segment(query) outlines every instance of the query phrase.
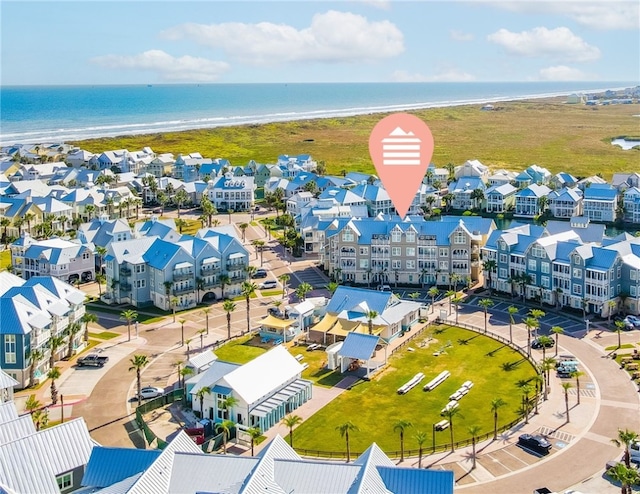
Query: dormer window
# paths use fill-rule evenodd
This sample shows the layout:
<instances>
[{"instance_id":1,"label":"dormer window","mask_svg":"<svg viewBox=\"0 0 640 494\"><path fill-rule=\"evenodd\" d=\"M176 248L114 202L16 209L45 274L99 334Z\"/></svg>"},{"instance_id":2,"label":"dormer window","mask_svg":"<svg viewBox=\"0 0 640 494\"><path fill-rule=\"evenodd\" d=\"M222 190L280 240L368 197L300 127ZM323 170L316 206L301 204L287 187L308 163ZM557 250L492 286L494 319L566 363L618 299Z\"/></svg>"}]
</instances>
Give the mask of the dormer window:
<instances>
[{"instance_id":1,"label":"dormer window","mask_svg":"<svg viewBox=\"0 0 640 494\"><path fill-rule=\"evenodd\" d=\"M391 233L391 241L394 242L401 242L402 232L398 229L394 229Z\"/></svg>"}]
</instances>

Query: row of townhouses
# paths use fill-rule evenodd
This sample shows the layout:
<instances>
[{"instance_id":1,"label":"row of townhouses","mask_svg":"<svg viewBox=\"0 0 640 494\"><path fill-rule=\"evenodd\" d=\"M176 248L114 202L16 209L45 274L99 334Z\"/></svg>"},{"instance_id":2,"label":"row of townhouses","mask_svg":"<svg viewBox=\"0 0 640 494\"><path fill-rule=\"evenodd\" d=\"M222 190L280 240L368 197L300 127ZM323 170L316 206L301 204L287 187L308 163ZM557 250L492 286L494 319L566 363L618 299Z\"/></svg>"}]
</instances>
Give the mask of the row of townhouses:
<instances>
[{"instance_id":1,"label":"row of townhouses","mask_svg":"<svg viewBox=\"0 0 640 494\"><path fill-rule=\"evenodd\" d=\"M559 307L569 307L604 317L620 312L640 314L640 238L624 234L614 238L603 237L588 238L587 225L575 223L568 230L565 223L543 227L525 224L516 225L507 230L495 230L481 249L483 262L485 284L498 291Z\"/></svg>"}]
</instances>

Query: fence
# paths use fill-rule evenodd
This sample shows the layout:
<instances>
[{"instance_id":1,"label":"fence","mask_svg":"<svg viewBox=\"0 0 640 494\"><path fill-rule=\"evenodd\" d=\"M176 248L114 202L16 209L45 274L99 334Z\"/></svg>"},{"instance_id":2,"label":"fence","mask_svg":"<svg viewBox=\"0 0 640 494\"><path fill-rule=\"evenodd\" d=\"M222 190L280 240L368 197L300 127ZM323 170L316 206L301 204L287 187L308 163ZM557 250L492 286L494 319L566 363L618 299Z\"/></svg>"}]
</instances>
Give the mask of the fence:
<instances>
[{"instance_id":1,"label":"fence","mask_svg":"<svg viewBox=\"0 0 640 494\"><path fill-rule=\"evenodd\" d=\"M159 397L142 404L135 409L136 421L143 433L148 444L151 444L155 441L157 441L157 449L163 449L168 443L163 439L157 437L144 421L143 414L147 413L151 411L165 406L174 402L182 399L183 395L183 390L181 387L180 389L176 389Z\"/></svg>"}]
</instances>

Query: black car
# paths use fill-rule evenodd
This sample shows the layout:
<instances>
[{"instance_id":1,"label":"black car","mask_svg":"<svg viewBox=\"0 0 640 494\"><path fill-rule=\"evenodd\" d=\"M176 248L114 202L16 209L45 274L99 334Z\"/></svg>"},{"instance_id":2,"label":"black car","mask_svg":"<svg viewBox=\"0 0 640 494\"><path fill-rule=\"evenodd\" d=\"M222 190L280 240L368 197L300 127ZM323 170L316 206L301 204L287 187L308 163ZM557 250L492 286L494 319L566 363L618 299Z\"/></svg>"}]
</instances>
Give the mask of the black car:
<instances>
[{"instance_id":1,"label":"black car","mask_svg":"<svg viewBox=\"0 0 640 494\"><path fill-rule=\"evenodd\" d=\"M252 278L256 279L257 278L266 278L267 276L267 271L264 269L259 269L253 274Z\"/></svg>"},{"instance_id":2,"label":"black car","mask_svg":"<svg viewBox=\"0 0 640 494\"><path fill-rule=\"evenodd\" d=\"M540 349L544 346L547 348L553 347L555 344L555 340L551 338L550 338L545 341L546 340L541 340L537 338L532 341L531 346L534 349Z\"/></svg>"},{"instance_id":3,"label":"black car","mask_svg":"<svg viewBox=\"0 0 640 494\"><path fill-rule=\"evenodd\" d=\"M284 318L284 314L279 310L279 308L274 307L270 307L267 312L269 314L279 318Z\"/></svg>"},{"instance_id":4,"label":"black car","mask_svg":"<svg viewBox=\"0 0 640 494\"><path fill-rule=\"evenodd\" d=\"M552 447L551 443L543 437L539 435L523 434L519 436L518 443L521 446L527 449L543 455L548 454Z\"/></svg>"}]
</instances>

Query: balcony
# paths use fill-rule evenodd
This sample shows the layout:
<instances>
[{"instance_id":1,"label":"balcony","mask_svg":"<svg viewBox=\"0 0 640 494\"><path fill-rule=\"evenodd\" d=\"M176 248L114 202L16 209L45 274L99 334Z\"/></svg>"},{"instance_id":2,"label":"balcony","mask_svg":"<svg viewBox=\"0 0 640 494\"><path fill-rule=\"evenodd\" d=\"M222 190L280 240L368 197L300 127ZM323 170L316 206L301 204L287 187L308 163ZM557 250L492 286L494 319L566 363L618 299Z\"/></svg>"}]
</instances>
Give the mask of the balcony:
<instances>
[{"instance_id":1,"label":"balcony","mask_svg":"<svg viewBox=\"0 0 640 494\"><path fill-rule=\"evenodd\" d=\"M220 265L218 264L203 264L201 267L201 273L204 275L209 275L218 273L220 270Z\"/></svg>"},{"instance_id":2,"label":"balcony","mask_svg":"<svg viewBox=\"0 0 640 494\"><path fill-rule=\"evenodd\" d=\"M175 295L180 294L187 293L195 291L195 288L192 286L186 286L182 287L175 287L173 290L173 291Z\"/></svg>"},{"instance_id":3,"label":"balcony","mask_svg":"<svg viewBox=\"0 0 640 494\"><path fill-rule=\"evenodd\" d=\"M218 281L205 281L202 286L203 286L204 289L211 288L215 287L220 286L220 282Z\"/></svg>"},{"instance_id":4,"label":"balcony","mask_svg":"<svg viewBox=\"0 0 640 494\"><path fill-rule=\"evenodd\" d=\"M237 282L246 281L246 276L242 275L240 276L230 276L229 278L232 283Z\"/></svg>"},{"instance_id":5,"label":"balcony","mask_svg":"<svg viewBox=\"0 0 640 494\"><path fill-rule=\"evenodd\" d=\"M247 265L246 263L242 262L243 263L233 262L229 262L226 264L226 268L228 271L237 270L242 270L246 269Z\"/></svg>"},{"instance_id":6,"label":"balcony","mask_svg":"<svg viewBox=\"0 0 640 494\"><path fill-rule=\"evenodd\" d=\"M120 267L119 271L120 275L125 276L129 276L132 274L132 270L130 268L124 267Z\"/></svg>"},{"instance_id":7,"label":"balcony","mask_svg":"<svg viewBox=\"0 0 640 494\"><path fill-rule=\"evenodd\" d=\"M132 289L132 285L128 283L120 283L119 287L120 291L120 292L124 292L131 291Z\"/></svg>"},{"instance_id":8,"label":"balcony","mask_svg":"<svg viewBox=\"0 0 640 494\"><path fill-rule=\"evenodd\" d=\"M173 274L173 282L182 281L193 279L194 275L194 271L174 271Z\"/></svg>"}]
</instances>

